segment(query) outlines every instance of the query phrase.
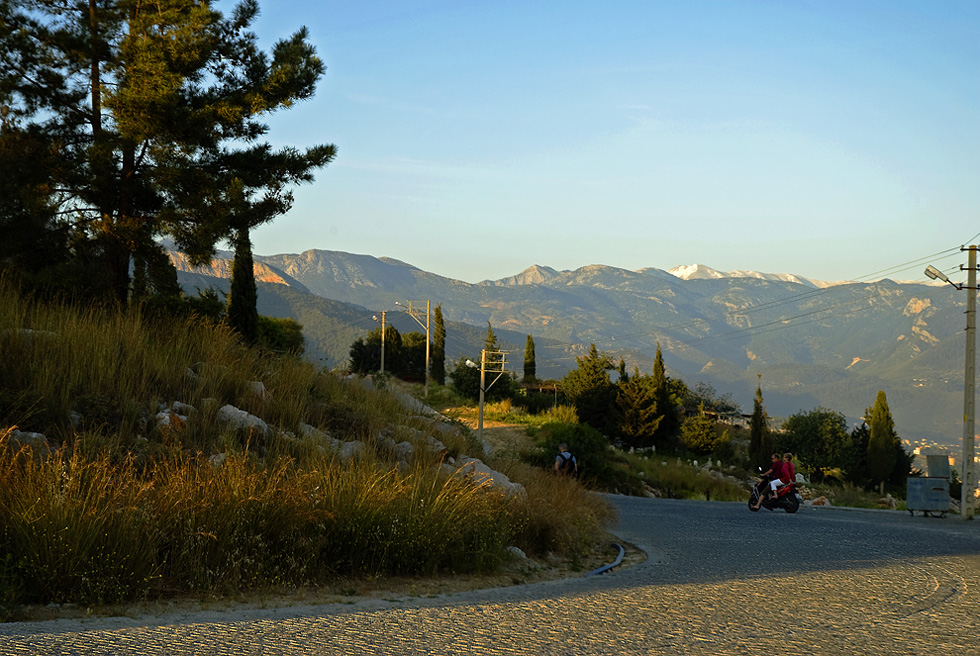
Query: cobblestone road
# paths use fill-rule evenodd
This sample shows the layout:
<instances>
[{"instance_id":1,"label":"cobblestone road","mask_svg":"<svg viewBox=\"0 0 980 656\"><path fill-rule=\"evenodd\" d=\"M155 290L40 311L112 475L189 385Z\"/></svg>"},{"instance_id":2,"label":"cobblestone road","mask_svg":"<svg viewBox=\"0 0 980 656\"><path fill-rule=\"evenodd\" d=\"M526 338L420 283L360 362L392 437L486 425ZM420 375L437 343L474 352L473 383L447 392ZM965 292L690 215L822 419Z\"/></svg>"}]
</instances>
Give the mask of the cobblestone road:
<instances>
[{"instance_id":1,"label":"cobblestone road","mask_svg":"<svg viewBox=\"0 0 980 656\"><path fill-rule=\"evenodd\" d=\"M597 577L423 599L162 618L92 620L0 625L0 655L151 654L318 654L786 654L974 656L980 653L980 521L911 517L906 513L804 508L797 514L748 512L743 504L612 498L620 513L619 536L645 549L651 557L641 565Z\"/></svg>"}]
</instances>

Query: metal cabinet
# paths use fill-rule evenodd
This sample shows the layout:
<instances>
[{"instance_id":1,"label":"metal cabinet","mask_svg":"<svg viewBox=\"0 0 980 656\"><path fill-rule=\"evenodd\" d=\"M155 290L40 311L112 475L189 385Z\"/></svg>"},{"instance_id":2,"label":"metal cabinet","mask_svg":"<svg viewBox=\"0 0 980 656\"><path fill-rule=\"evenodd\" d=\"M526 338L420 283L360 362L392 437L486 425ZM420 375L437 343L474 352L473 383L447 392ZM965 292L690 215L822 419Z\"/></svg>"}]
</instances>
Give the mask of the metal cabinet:
<instances>
[{"instance_id":1,"label":"metal cabinet","mask_svg":"<svg viewBox=\"0 0 980 656\"><path fill-rule=\"evenodd\" d=\"M921 511L925 516L929 516L933 513L938 513L941 518L950 510L949 479L944 477L908 477L907 482L906 504L909 511L914 517L915 511Z\"/></svg>"}]
</instances>

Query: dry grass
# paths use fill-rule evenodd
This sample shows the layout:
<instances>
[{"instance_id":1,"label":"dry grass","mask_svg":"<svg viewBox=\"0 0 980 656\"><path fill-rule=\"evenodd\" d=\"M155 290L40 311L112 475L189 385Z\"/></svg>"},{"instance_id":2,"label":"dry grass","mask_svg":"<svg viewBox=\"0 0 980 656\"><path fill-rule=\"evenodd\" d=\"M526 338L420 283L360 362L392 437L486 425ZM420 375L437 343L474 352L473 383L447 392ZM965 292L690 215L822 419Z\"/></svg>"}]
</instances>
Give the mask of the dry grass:
<instances>
[{"instance_id":1,"label":"dry grass","mask_svg":"<svg viewBox=\"0 0 980 656\"><path fill-rule=\"evenodd\" d=\"M608 508L592 502L584 490L562 486L517 462L492 462L527 487L527 498L509 499L493 489L439 473L438 458L420 449L430 437L443 441L450 453L485 457L466 429L442 430L430 419L409 414L395 395L326 373L297 358L275 357L244 348L229 330L193 318L149 318L136 309L123 313L103 308L82 309L27 300L0 277L0 451L0 603L8 610L24 603L101 603L192 594L226 596L278 586L326 588L340 581L399 574L490 573L507 560L506 546L517 545L533 553L562 552L577 559L611 516ZM360 440L367 446L362 460L340 462L319 438L301 437L301 423L342 441ZM217 420L218 408L227 403L263 419L272 430L231 430ZM175 400L197 408L184 419L158 425L155 414ZM398 466L386 444L405 439L415 444L417 456ZM14 439L13 428L45 434L45 440ZM268 394L256 394L253 383L262 382Z\"/></svg>"}]
</instances>

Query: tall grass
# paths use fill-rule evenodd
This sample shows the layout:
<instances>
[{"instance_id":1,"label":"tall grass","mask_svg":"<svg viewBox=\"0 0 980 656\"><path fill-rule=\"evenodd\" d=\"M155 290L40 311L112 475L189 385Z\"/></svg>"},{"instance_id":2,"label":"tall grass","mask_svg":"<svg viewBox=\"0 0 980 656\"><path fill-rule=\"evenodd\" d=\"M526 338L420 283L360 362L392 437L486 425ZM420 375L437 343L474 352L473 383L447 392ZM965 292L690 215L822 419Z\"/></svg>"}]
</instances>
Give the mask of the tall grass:
<instances>
[{"instance_id":1,"label":"tall grass","mask_svg":"<svg viewBox=\"0 0 980 656\"><path fill-rule=\"evenodd\" d=\"M649 458L633 454L621 454L621 456L637 474L648 487L658 490L663 495L675 498L711 499L717 501L742 501L748 499L749 493L744 483L714 475L702 469L685 463L668 460L662 461L657 457Z\"/></svg>"},{"instance_id":2,"label":"tall grass","mask_svg":"<svg viewBox=\"0 0 980 656\"><path fill-rule=\"evenodd\" d=\"M422 449L430 437L444 442L450 454L483 455L470 434L408 413L394 395L333 376L298 358L272 356L243 347L230 330L194 319L145 315L139 310L88 309L31 301L0 278L0 466L0 603L105 602L192 592L221 595L272 585L326 584L340 576L485 571L497 567L513 544L534 552L576 550L611 517L608 507L589 505L583 492L536 482L532 471L519 472L528 496L508 498L495 489L440 472L440 456ZM273 428L268 432L229 429L218 421L218 408L227 403L260 417ZM301 437L303 423L341 441L360 440L366 447L361 459L340 461L319 437ZM197 408L186 419L158 425L156 413L177 401ZM415 443L417 454L406 463L393 463L384 444L405 440ZM44 433L46 441L14 436L13 428ZM258 393L253 383L261 382L268 393Z\"/></svg>"},{"instance_id":3,"label":"tall grass","mask_svg":"<svg viewBox=\"0 0 980 656\"><path fill-rule=\"evenodd\" d=\"M524 525L525 503L457 478L440 476L433 467L417 467L408 472L325 460L321 469L302 469L286 459L265 466L247 452L230 456L219 466L202 457L177 455L140 472L129 460L119 465L106 455L91 460L63 450L42 459L26 448L14 449L7 430L0 437L0 474L5 482L0 497L0 550L13 556L0 580L4 598L27 602L67 602L100 603L178 592L232 593L273 584L324 583L337 576L487 571L498 565Z\"/></svg>"}]
</instances>

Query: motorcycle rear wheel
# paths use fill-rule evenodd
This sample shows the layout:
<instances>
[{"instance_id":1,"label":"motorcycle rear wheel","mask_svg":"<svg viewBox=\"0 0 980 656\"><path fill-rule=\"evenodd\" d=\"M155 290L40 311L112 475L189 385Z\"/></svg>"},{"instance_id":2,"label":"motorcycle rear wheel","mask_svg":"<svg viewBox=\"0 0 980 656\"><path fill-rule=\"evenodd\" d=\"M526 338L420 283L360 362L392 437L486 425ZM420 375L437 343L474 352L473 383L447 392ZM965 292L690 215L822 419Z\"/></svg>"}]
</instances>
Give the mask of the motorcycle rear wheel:
<instances>
[{"instance_id":1,"label":"motorcycle rear wheel","mask_svg":"<svg viewBox=\"0 0 980 656\"><path fill-rule=\"evenodd\" d=\"M787 497L784 502L784 507L787 513L791 514L796 512L799 508L799 500L796 495L791 493Z\"/></svg>"}]
</instances>

